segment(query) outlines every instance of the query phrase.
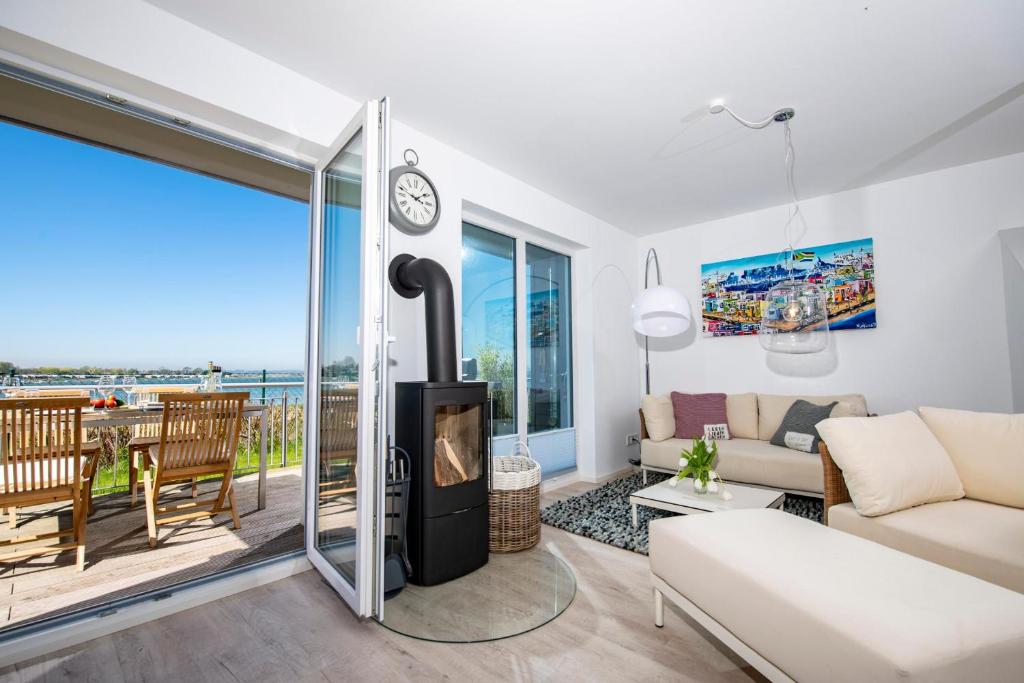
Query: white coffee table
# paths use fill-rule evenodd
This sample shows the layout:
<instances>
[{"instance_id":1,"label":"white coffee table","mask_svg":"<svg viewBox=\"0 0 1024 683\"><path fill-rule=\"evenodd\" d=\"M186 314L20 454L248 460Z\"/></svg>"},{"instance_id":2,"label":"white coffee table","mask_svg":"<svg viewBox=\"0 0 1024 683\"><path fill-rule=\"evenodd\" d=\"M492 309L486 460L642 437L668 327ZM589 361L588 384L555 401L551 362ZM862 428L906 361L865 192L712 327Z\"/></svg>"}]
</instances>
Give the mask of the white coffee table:
<instances>
[{"instance_id":1,"label":"white coffee table","mask_svg":"<svg viewBox=\"0 0 1024 683\"><path fill-rule=\"evenodd\" d=\"M684 514L701 513L754 508L781 508L786 495L780 491L731 483L727 483L726 488L732 496L731 500L724 500L719 493L698 494L694 492L692 479L687 478L679 481L675 487L670 486L670 479L643 489L631 494L629 500L631 508L633 526L638 527L637 506L644 506Z\"/></svg>"}]
</instances>

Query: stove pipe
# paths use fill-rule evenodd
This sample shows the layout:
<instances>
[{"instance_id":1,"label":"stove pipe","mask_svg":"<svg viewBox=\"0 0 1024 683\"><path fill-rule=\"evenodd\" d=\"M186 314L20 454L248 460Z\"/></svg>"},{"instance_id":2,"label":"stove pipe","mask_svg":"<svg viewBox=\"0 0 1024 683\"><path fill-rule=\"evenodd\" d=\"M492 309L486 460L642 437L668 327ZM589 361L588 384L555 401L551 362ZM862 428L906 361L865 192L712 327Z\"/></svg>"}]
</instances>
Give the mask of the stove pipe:
<instances>
[{"instance_id":1,"label":"stove pipe","mask_svg":"<svg viewBox=\"0 0 1024 683\"><path fill-rule=\"evenodd\" d=\"M394 290L403 297L413 299L423 293L425 301L428 382L458 382L455 340L453 288L449 277L442 265L428 258L417 258L408 254L400 254L391 261L389 268L389 279Z\"/></svg>"}]
</instances>

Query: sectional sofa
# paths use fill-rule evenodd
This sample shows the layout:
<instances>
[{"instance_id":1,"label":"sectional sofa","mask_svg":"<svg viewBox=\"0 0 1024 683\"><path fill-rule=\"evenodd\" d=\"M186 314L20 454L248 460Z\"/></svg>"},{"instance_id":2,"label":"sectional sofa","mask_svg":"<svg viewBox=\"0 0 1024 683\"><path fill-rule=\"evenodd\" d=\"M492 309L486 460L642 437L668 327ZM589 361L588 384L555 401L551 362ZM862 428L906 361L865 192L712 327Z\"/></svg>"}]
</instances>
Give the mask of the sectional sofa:
<instances>
[{"instance_id":1,"label":"sectional sofa","mask_svg":"<svg viewBox=\"0 0 1024 683\"><path fill-rule=\"evenodd\" d=\"M1024 594L1024 416L922 407L917 414L909 412L874 419L869 422L827 420L817 425L824 440L820 447L825 479L825 519L828 526L977 577ZM944 470L939 468L946 462L952 465ZM934 454L930 460L923 455Z\"/></svg>"}]
</instances>

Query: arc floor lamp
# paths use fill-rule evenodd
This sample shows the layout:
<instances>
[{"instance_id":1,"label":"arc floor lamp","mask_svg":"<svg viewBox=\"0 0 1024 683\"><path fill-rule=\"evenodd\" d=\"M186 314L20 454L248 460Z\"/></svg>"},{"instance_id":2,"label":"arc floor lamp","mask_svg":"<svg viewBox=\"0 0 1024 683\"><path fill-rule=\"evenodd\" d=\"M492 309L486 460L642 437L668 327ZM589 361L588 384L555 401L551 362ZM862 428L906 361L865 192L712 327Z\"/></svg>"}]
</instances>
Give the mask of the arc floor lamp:
<instances>
[{"instance_id":1,"label":"arc floor lamp","mask_svg":"<svg viewBox=\"0 0 1024 683\"><path fill-rule=\"evenodd\" d=\"M649 337L671 337L685 332L691 324L691 316L689 303L684 295L676 289L663 285L658 257L655 249L651 248L648 252L645 265L644 291L637 296L631 305L633 329L644 336L645 364L645 393L650 394ZM657 285L653 287L649 286L650 267L653 260L655 267Z\"/></svg>"}]
</instances>

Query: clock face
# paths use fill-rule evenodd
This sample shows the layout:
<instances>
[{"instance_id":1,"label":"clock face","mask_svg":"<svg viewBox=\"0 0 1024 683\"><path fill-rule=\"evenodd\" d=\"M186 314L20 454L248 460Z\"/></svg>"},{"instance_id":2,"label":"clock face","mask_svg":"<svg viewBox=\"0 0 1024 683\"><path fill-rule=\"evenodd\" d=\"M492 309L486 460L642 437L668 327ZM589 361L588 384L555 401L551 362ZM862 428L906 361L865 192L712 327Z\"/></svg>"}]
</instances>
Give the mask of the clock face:
<instances>
[{"instance_id":1,"label":"clock face","mask_svg":"<svg viewBox=\"0 0 1024 683\"><path fill-rule=\"evenodd\" d=\"M419 174L411 172L405 172L400 175L394 186L394 197L397 210L411 223L421 226L430 225L437 213L437 198L431 185Z\"/></svg>"}]
</instances>

